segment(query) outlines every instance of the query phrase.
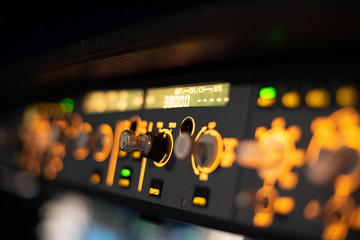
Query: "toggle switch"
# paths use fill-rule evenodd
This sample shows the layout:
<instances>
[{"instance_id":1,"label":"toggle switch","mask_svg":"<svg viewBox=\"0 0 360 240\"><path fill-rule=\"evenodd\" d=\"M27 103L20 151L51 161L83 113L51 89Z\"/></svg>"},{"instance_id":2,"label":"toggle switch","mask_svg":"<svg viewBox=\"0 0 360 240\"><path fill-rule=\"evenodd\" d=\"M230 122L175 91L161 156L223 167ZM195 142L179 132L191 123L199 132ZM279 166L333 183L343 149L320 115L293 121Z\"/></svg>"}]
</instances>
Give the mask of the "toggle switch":
<instances>
[{"instance_id":1,"label":"toggle switch","mask_svg":"<svg viewBox=\"0 0 360 240\"><path fill-rule=\"evenodd\" d=\"M134 131L126 130L121 133L120 139L120 150L127 152L139 151L144 157L149 158L156 162L161 162L165 156L169 155L169 141L166 133L157 133L149 132L143 135L137 136Z\"/></svg>"}]
</instances>

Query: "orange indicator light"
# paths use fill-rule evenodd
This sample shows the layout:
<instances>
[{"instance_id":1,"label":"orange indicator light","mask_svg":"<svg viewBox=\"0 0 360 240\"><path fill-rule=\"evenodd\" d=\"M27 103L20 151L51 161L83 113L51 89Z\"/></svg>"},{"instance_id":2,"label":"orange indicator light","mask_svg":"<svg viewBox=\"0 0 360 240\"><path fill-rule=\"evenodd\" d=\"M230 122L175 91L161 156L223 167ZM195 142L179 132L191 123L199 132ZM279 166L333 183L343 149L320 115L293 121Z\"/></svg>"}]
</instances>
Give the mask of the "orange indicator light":
<instances>
[{"instance_id":1,"label":"orange indicator light","mask_svg":"<svg viewBox=\"0 0 360 240\"><path fill-rule=\"evenodd\" d=\"M261 211L261 212L256 213L253 219L253 222L254 226L259 227L264 227L262 228L268 227L270 226L273 220L273 214L270 212L265 211Z\"/></svg>"},{"instance_id":2,"label":"orange indicator light","mask_svg":"<svg viewBox=\"0 0 360 240\"><path fill-rule=\"evenodd\" d=\"M290 213L294 208L295 204L295 200L291 197L280 197L276 199L274 203L274 208L275 212L282 215L286 215Z\"/></svg>"},{"instance_id":3,"label":"orange indicator light","mask_svg":"<svg viewBox=\"0 0 360 240\"><path fill-rule=\"evenodd\" d=\"M296 91L289 91L291 92L286 92L282 97L282 104L287 108L295 108L299 107L300 103L300 96L298 92Z\"/></svg>"},{"instance_id":4,"label":"orange indicator light","mask_svg":"<svg viewBox=\"0 0 360 240\"><path fill-rule=\"evenodd\" d=\"M130 186L130 180L125 178L121 178L118 182L118 185L121 187L126 188Z\"/></svg>"},{"instance_id":5,"label":"orange indicator light","mask_svg":"<svg viewBox=\"0 0 360 240\"><path fill-rule=\"evenodd\" d=\"M206 206L207 201L206 198L202 197L194 197L193 200L193 204L199 206L203 207Z\"/></svg>"},{"instance_id":6,"label":"orange indicator light","mask_svg":"<svg viewBox=\"0 0 360 240\"><path fill-rule=\"evenodd\" d=\"M331 240L342 240L346 238L348 230L348 227L346 223L342 222L336 222L332 223L325 228L322 235L322 239Z\"/></svg>"},{"instance_id":7,"label":"orange indicator light","mask_svg":"<svg viewBox=\"0 0 360 240\"><path fill-rule=\"evenodd\" d=\"M125 158L127 156L127 152L123 151L120 150L119 153L119 157L121 158Z\"/></svg>"},{"instance_id":8,"label":"orange indicator light","mask_svg":"<svg viewBox=\"0 0 360 240\"><path fill-rule=\"evenodd\" d=\"M275 97L274 99L267 99L259 97L257 100L257 106L265 108L270 107L271 107L275 106L276 102L276 101Z\"/></svg>"},{"instance_id":9,"label":"orange indicator light","mask_svg":"<svg viewBox=\"0 0 360 240\"><path fill-rule=\"evenodd\" d=\"M343 107L350 106L356 106L358 103L358 96L356 88L353 86L343 86L338 89L336 93L336 101L338 105Z\"/></svg>"},{"instance_id":10,"label":"orange indicator light","mask_svg":"<svg viewBox=\"0 0 360 240\"><path fill-rule=\"evenodd\" d=\"M309 91L306 95L305 100L307 105L312 108L323 109L328 107L330 103L330 96L329 92L325 89L324 88L320 88L318 89L314 89Z\"/></svg>"},{"instance_id":11,"label":"orange indicator light","mask_svg":"<svg viewBox=\"0 0 360 240\"><path fill-rule=\"evenodd\" d=\"M96 185L98 185L100 182L101 178L99 174L98 173L94 173L90 176L90 180L91 184Z\"/></svg>"},{"instance_id":12,"label":"orange indicator light","mask_svg":"<svg viewBox=\"0 0 360 240\"><path fill-rule=\"evenodd\" d=\"M320 204L318 200L311 200L306 206L303 214L305 219L309 220L314 218L318 216L320 213Z\"/></svg>"},{"instance_id":13,"label":"orange indicator light","mask_svg":"<svg viewBox=\"0 0 360 240\"><path fill-rule=\"evenodd\" d=\"M159 129L163 128L163 122L157 122L156 125L157 128Z\"/></svg>"},{"instance_id":14,"label":"orange indicator light","mask_svg":"<svg viewBox=\"0 0 360 240\"><path fill-rule=\"evenodd\" d=\"M140 159L141 153L138 151L134 151L132 154L132 158L135 159Z\"/></svg>"}]
</instances>

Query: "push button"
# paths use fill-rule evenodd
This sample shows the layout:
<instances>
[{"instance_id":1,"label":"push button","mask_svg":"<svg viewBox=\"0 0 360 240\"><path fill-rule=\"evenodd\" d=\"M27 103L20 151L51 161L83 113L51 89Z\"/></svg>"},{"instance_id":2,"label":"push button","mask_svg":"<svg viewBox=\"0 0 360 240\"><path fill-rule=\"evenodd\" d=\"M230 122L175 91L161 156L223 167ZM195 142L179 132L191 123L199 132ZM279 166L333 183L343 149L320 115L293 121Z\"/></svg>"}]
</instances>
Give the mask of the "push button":
<instances>
[{"instance_id":1,"label":"push button","mask_svg":"<svg viewBox=\"0 0 360 240\"><path fill-rule=\"evenodd\" d=\"M193 198L192 203L193 205L201 207L206 207L208 203L209 194L209 190L207 188L201 187L196 187L195 189Z\"/></svg>"},{"instance_id":2,"label":"push button","mask_svg":"<svg viewBox=\"0 0 360 240\"><path fill-rule=\"evenodd\" d=\"M149 190L149 195L150 195L154 196L159 197L161 196L163 181L158 179L153 179L151 182Z\"/></svg>"}]
</instances>

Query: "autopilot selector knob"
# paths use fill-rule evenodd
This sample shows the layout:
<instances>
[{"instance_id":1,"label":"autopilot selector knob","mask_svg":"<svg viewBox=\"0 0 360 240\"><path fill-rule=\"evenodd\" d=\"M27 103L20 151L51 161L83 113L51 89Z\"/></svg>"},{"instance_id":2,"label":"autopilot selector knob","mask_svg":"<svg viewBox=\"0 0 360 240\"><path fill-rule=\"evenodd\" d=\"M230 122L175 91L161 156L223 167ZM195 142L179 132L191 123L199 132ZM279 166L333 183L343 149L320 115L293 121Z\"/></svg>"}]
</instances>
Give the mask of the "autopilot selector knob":
<instances>
[{"instance_id":1,"label":"autopilot selector knob","mask_svg":"<svg viewBox=\"0 0 360 240\"><path fill-rule=\"evenodd\" d=\"M146 134L137 136L134 131L126 130L122 132L120 137L120 141L119 145L121 150L126 152L139 151L145 157L151 159L156 162L162 161L164 157L168 154L169 142L167 137L165 133L161 133L147 132Z\"/></svg>"},{"instance_id":2,"label":"autopilot selector knob","mask_svg":"<svg viewBox=\"0 0 360 240\"><path fill-rule=\"evenodd\" d=\"M210 165L213 159L216 154L216 149L217 145L216 138L210 135L201 135L198 141L194 142L194 140L189 133L185 132L178 136L175 142L174 151L175 156L179 159L189 159L193 153L195 160L195 162L202 167L206 167Z\"/></svg>"}]
</instances>

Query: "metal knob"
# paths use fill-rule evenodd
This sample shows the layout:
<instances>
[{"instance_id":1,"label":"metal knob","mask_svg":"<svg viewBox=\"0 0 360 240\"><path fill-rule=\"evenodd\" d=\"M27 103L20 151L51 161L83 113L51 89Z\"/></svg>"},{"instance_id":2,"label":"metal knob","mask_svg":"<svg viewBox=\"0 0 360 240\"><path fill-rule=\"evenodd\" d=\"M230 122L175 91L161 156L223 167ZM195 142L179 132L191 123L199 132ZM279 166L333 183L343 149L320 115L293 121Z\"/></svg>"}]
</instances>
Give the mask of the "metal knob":
<instances>
[{"instance_id":1,"label":"metal knob","mask_svg":"<svg viewBox=\"0 0 360 240\"><path fill-rule=\"evenodd\" d=\"M126 152L139 151L144 155L147 155L150 151L152 147L152 140L150 136L146 134L144 135L136 136L134 132L130 130L126 130L124 131L123 131L120 137L120 141L119 145L121 150Z\"/></svg>"}]
</instances>

